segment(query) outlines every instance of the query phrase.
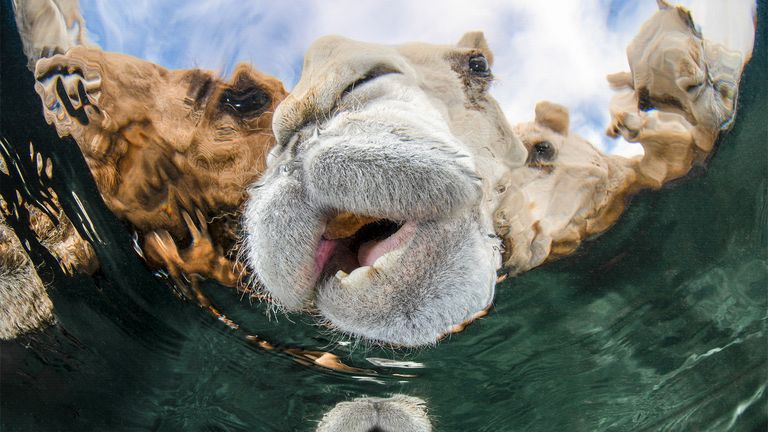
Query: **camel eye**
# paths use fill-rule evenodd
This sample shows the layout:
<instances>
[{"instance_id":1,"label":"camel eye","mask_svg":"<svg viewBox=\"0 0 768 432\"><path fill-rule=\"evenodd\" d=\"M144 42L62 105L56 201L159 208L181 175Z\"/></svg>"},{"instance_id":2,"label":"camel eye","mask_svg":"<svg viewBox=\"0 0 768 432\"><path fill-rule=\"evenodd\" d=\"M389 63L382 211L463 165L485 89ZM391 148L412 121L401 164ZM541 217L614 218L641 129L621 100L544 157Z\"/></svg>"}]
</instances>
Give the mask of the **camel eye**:
<instances>
[{"instance_id":1,"label":"camel eye","mask_svg":"<svg viewBox=\"0 0 768 432\"><path fill-rule=\"evenodd\" d=\"M554 147L551 142L547 141L542 141L534 145L531 152L530 158L532 162L539 163L549 161L554 158L555 151Z\"/></svg>"},{"instance_id":2,"label":"camel eye","mask_svg":"<svg viewBox=\"0 0 768 432\"><path fill-rule=\"evenodd\" d=\"M252 115L260 111L271 102L269 95L265 91L258 87L251 87L247 88L231 88L223 91L219 102L221 109L242 116Z\"/></svg>"},{"instance_id":3,"label":"camel eye","mask_svg":"<svg viewBox=\"0 0 768 432\"><path fill-rule=\"evenodd\" d=\"M468 65L470 70L472 74L483 77L486 77L490 75L490 67L487 59L482 55L476 55L469 58Z\"/></svg>"}]
</instances>

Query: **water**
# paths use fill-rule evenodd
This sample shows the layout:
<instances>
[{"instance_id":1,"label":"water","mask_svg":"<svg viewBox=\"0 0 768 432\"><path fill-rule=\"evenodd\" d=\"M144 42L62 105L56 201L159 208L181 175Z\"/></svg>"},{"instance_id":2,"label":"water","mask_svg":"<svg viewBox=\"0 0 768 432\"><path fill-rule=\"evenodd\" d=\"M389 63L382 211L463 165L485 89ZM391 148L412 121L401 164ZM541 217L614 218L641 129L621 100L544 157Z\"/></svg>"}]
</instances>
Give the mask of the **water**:
<instances>
[{"instance_id":1,"label":"water","mask_svg":"<svg viewBox=\"0 0 768 432\"><path fill-rule=\"evenodd\" d=\"M765 330L768 307L768 125L765 8L761 8L755 55L744 75L737 124L724 138L706 170L661 191L638 195L616 227L572 256L502 283L491 315L433 348L403 352L339 344L338 337L312 325L310 319L299 315L269 320L264 305L253 304L212 283L204 287L216 304L245 329L233 330L190 302L180 300L163 278L152 275L132 250L129 229L106 211L74 142L60 139L45 125L10 24L5 1L2 42L2 135L19 155L28 155L28 142L55 162L53 185L67 213L92 222L77 227L92 238L103 268L93 277L66 278L19 225L19 235L32 241L32 255L49 283L60 324L41 333L0 345L0 428L4 431L179 431L310 431L334 403L356 397L404 393L425 399L437 431L723 431L763 431L768 429L768 335ZM291 357L261 349L244 338L247 332L290 346L333 351L348 364L372 371L366 374L345 374L300 364Z\"/></svg>"}]
</instances>

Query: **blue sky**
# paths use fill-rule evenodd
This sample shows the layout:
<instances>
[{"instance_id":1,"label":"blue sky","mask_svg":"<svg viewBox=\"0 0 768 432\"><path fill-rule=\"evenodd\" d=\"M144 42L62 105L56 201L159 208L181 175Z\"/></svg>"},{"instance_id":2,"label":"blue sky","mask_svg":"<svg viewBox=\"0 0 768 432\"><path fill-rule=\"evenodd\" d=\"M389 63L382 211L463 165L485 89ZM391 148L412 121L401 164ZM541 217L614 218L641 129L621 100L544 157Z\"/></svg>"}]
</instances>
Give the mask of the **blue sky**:
<instances>
[{"instance_id":1,"label":"blue sky","mask_svg":"<svg viewBox=\"0 0 768 432\"><path fill-rule=\"evenodd\" d=\"M625 155L641 153L641 146L607 138L603 131L609 120L608 107L612 93L605 80L606 74L628 69L624 49L642 22L656 10L655 0L475 0L471 2L454 0L380 0L376 1L352 0L303 1L205 0L189 1L157 0L80 0L90 38L105 50L123 52L172 68L202 67L227 76L238 62L249 62L262 71L277 76L290 89L299 79L304 51L315 38L328 34L338 34L361 40L380 43L398 43L414 41L448 44L456 42L466 30L483 30L495 55L494 74L498 79L492 91L512 123L528 121L533 117L533 107L538 100L550 100L570 107L572 129L603 149ZM729 0L727 7L722 0L685 0L697 18L697 13L723 27L723 13L707 5L718 3L732 13L734 22L744 22L744 9L754 5L753 0Z\"/></svg>"}]
</instances>

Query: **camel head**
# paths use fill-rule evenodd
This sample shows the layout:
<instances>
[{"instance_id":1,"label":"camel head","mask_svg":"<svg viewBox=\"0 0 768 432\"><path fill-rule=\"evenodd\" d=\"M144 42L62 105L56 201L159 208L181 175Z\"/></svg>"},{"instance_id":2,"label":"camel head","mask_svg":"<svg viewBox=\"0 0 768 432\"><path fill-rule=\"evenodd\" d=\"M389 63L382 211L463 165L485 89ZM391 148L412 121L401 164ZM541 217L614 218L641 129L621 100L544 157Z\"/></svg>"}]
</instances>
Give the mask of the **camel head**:
<instances>
[{"instance_id":1,"label":"camel head","mask_svg":"<svg viewBox=\"0 0 768 432\"><path fill-rule=\"evenodd\" d=\"M432 343L488 307L493 298L500 244L494 233L491 212L498 198L495 187L503 172L523 164L528 154L511 130L495 100L487 93L493 77L490 67L493 59L481 33L469 33L455 46L416 44L388 46L358 42L334 36L321 38L307 50L300 82L275 113L273 127L278 142L269 155L267 169L261 180L251 188L243 219L245 260L266 292L285 310L318 312L323 322L348 335L384 344L414 346Z\"/></svg>"},{"instance_id":2,"label":"camel head","mask_svg":"<svg viewBox=\"0 0 768 432\"><path fill-rule=\"evenodd\" d=\"M193 214L198 211L210 218L236 209L243 202L246 188L263 169L267 150L274 142L270 129L273 110L286 94L280 81L240 64L228 83L203 70L170 70L143 60L116 53L106 53L95 48L73 47L66 54L40 60L36 67L36 88L43 102L46 120L54 125L61 136L70 135L76 140L84 155L101 193L110 209L142 231L164 229L181 238L188 233L181 211Z\"/></svg>"},{"instance_id":3,"label":"camel head","mask_svg":"<svg viewBox=\"0 0 768 432\"><path fill-rule=\"evenodd\" d=\"M603 153L586 140L569 130L570 116L566 107L550 102L540 102L536 105L534 121L518 124L513 128L529 152L525 167L511 171L504 176L500 186L507 190L494 216L496 232L504 241L504 265L511 274L524 272L545 262L574 252L585 238L605 230L616 221L624 208L626 194L634 179L631 160Z\"/></svg>"},{"instance_id":4,"label":"camel head","mask_svg":"<svg viewBox=\"0 0 768 432\"><path fill-rule=\"evenodd\" d=\"M657 108L679 113L685 116L693 125L715 131L727 128L731 123L735 109L738 83L744 60L740 54L704 39L694 23L689 11L681 6L674 7L660 0L660 10L643 25L639 33L627 48L627 53L632 75L631 87L639 93L639 110L646 111Z\"/></svg>"}]
</instances>

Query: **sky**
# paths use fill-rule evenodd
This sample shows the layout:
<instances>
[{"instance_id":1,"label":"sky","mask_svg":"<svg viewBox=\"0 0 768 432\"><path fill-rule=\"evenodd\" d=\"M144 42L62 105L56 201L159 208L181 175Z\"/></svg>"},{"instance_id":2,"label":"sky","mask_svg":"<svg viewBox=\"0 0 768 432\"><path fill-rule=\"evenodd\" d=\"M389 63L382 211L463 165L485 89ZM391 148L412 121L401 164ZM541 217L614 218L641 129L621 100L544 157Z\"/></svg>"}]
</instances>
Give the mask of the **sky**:
<instances>
[{"instance_id":1,"label":"sky","mask_svg":"<svg viewBox=\"0 0 768 432\"><path fill-rule=\"evenodd\" d=\"M416 41L443 44L455 44L466 31L483 30L496 59L492 69L496 80L491 91L512 124L532 120L536 101L549 100L567 106L571 112L571 129L605 151L625 155L642 154L641 145L607 137L603 132L609 121L609 103L612 93L605 79L607 74L628 69L625 48L642 24L657 8L655 0L388 0L303 0L285 1L253 0L79 0L90 39L106 50L127 53L170 68L206 68L227 77L239 62L249 62L258 69L281 79L289 91L299 79L304 51L318 36L337 34L363 41L392 44ZM689 7L705 35L743 50L751 48L753 34L751 17L755 6L754 0L685 0L680 2Z\"/></svg>"}]
</instances>

